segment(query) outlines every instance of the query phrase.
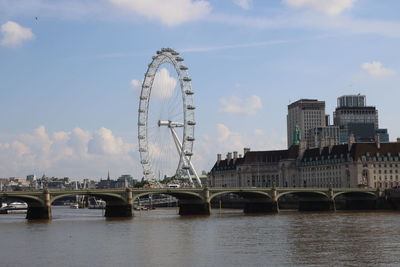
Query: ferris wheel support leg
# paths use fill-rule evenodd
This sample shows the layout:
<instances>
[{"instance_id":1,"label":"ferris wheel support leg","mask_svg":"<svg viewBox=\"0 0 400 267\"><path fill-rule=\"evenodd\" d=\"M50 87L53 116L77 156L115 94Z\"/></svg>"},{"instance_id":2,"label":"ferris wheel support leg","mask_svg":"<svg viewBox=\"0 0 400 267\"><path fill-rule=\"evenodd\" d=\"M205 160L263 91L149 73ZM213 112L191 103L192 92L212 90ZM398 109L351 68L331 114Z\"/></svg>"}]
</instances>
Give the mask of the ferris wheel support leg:
<instances>
[{"instance_id":1,"label":"ferris wheel support leg","mask_svg":"<svg viewBox=\"0 0 400 267\"><path fill-rule=\"evenodd\" d=\"M201 181L192 163L187 157L184 153L183 150L182 145L175 131L172 127L170 127L173 138L179 154L182 155L183 155L184 160L189 163L189 166L193 173L194 173L196 180L196 181L201 188L202 184ZM190 173L188 170L188 174L190 182L193 183L193 181L191 177Z\"/></svg>"},{"instance_id":2,"label":"ferris wheel support leg","mask_svg":"<svg viewBox=\"0 0 400 267\"><path fill-rule=\"evenodd\" d=\"M171 133L179 155L183 155L186 156L183 153L182 149L182 145L173 127L170 127ZM190 183L193 184L193 181L190 175L190 173L191 172L187 171Z\"/></svg>"},{"instance_id":3,"label":"ferris wheel support leg","mask_svg":"<svg viewBox=\"0 0 400 267\"><path fill-rule=\"evenodd\" d=\"M188 176L191 184L193 188L194 187L195 187L191 176L190 173L190 171L188 170L186 170Z\"/></svg>"},{"instance_id":4,"label":"ferris wheel support leg","mask_svg":"<svg viewBox=\"0 0 400 267\"><path fill-rule=\"evenodd\" d=\"M199 186L201 187L202 185L201 181L191 161L187 159L187 160L189 163L190 167L194 174L196 178L196 180Z\"/></svg>"}]
</instances>

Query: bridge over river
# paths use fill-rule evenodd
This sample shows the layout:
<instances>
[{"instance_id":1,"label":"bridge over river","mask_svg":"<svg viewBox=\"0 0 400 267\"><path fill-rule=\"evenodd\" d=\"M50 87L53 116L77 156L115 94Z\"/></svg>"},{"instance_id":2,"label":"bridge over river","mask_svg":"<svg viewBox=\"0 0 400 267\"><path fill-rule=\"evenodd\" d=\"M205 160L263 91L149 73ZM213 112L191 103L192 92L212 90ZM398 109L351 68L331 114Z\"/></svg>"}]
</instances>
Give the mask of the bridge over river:
<instances>
[{"instance_id":1,"label":"bridge over river","mask_svg":"<svg viewBox=\"0 0 400 267\"><path fill-rule=\"evenodd\" d=\"M212 188L204 187L202 188L143 188L103 189L81 190L53 190L31 191L5 192L0 192L0 198L15 199L25 201L28 205L27 215L26 218L30 220L41 219L51 219L51 206L53 202L62 198L77 195L85 195L98 197L106 201L105 217L131 217L134 215L133 202L141 197L159 194L170 195L178 199L179 215L211 215L211 201L228 194L232 194L240 196L244 202L244 213L258 213L279 212L279 201L289 194L294 195L298 198L300 210L335 210L337 201L339 196L347 198L369 201L375 203L384 196L383 192L373 189L345 188Z\"/></svg>"}]
</instances>

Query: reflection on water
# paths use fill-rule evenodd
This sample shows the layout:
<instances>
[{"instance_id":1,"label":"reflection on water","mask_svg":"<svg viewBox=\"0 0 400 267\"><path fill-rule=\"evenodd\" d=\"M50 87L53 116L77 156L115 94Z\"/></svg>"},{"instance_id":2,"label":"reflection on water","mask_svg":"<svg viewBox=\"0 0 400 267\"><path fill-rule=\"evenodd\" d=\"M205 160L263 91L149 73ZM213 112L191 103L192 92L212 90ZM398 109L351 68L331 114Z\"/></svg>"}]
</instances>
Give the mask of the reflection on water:
<instances>
[{"instance_id":1,"label":"reflection on water","mask_svg":"<svg viewBox=\"0 0 400 267\"><path fill-rule=\"evenodd\" d=\"M122 220L102 218L102 210L78 210L61 207L53 207L53 221L27 222L22 214L0 215L1 240L0 245L0 266L400 266L400 236L398 226L400 219L400 212L309 212L283 211L277 215L244 215L239 211L226 210L220 215L217 210L211 217L196 216L190 217L177 217L175 209L160 209L136 214L135 218Z\"/></svg>"}]
</instances>

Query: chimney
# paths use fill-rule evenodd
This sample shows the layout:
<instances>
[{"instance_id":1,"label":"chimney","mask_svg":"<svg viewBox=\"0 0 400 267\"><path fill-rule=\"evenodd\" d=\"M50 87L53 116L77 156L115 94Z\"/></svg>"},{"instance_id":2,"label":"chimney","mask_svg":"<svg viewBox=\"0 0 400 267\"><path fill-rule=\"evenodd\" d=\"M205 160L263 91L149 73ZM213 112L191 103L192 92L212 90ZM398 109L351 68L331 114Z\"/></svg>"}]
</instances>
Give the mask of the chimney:
<instances>
[{"instance_id":1,"label":"chimney","mask_svg":"<svg viewBox=\"0 0 400 267\"><path fill-rule=\"evenodd\" d=\"M355 142L355 139L354 134L350 133L352 134L349 134L348 139L348 151L350 151L352 146Z\"/></svg>"},{"instance_id":2,"label":"chimney","mask_svg":"<svg viewBox=\"0 0 400 267\"><path fill-rule=\"evenodd\" d=\"M244 153L243 153L245 157L245 155L246 153L250 151L250 148L244 148Z\"/></svg>"},{"instance_id":3,"label":"chimney","mask_svg":"<svg viewBox=\"0 0 400 267\"><path fill-rule=\"evenodd\" d=\"M229 152L228 151L227 156L226 158L228 162L226 163L230 163L229 162L232 158L232 154L233 153Z\"/></svg>"},{"instance_id":4,"label":"chimney","mask_svg":"<svg viewBox=\"0 0 400 267\"><path fill-rule=\"evenodd\" d=\"M330 137L329 140L329 154L331 153L333 146L334 148L335 143L334 138Z\"/></svg>"},{"instance_id":5,"label":"chimney","mask_svg":"<svg viewBox=\"0 0 400 267\"><path fill-rule=\"evenodd\" d=\"M375 133L375 140L377 148L380 149L381 145L380 140L380 136L378 132L376 135Z\"/></svg>"},{"instance_id":6,"label":"chimney","mask_svg":"<svg viewBox=\"0 0 400 267\"><path fill-rule=\"evenodd\" d=\"M238 157L238 152L236 151L233 152L233 158L235 162Z\"/></svg>"},{"instance_id":7,"label":"chimney","mask_svg":"<svg viewBox=\"0 0 400 267\"><path fill-rule=\"evenodd\" d=\"M318 146L320 151L320 155L321 154L325 144L324 145L325 141L322 137L323 136L319 136L318 139Z\"/></svg>"},{"instance_id":8,"label":"chimney","mask_svg":"<svg viewBox=\"0 0 400 267\"><path fill-rule=\"evenodd\" d=\"M307 142L304 140L300 140L299 147L298 159L301 159L302 158L305 151L305 150L309 149L307 147Z\"/></svg>"},{"instance_id":9,"label":"chimney","mask_svg":"<svg viewBox=\"0 0 400 267\"><path fill-rule=\"evenodd\" d=\"M400 143L400 138L397 138L397 143Z\"/></svg>"},{"instance_id":10,"label":"chimney","mask_svg":"<svg viewBox=\"0 0 400 267\"><path fill-rule=\"evenodd\" d=\"M221 160L221 154L217 154L217 166L218 166Z\"/></svg>"}]
</instances>

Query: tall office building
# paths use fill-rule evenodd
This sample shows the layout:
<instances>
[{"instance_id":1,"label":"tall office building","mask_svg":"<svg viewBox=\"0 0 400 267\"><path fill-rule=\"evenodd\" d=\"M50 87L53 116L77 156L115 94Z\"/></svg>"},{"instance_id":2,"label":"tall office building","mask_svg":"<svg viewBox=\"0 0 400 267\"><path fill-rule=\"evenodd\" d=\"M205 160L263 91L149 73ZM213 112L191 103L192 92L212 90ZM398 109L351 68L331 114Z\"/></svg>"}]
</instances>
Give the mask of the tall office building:
<instances>
[{"instance_id":1,"label":"tall office building","mask_svg":"<svg viewBox=\"0 0 400 267\"><path fill-rule=\"evenodd\" d=\"M307 141L309 139L310 129L326 126L325 105L325 101L319 101L315 99L301 99L297 101L288 105L287 126L287 134L288 148L294 144L298 141L300 141L295 139L305 140ZM297 128L300 132L298 134Z\"/></svg>"},{"instance_id":2,"label":"tall office building","mask_svg":"<svg viewBox=\"0 0 400 267\"><path fill-rule=\"evenodd\" d=\"M366 106L366 95L345 95L338 98L338 105L334 113L334 125L338 126L340 130L340 143L347 143L349 134L353 134L356 142L374 142L376 133L378 133L379 126L378 123L378 110L373 106Z\"/></svg>"},{"instance_id":3,"label":"tall office building","mask_svg":"<svg viewBox=\"0 0 400 267\"><path fill-rule=\"evenodd\" d=\"M330 146L339 144L339 127L331 125L328 125L324 127L316 127L309 130L309 136L308 134L307 144L309 148L322 147Z\"/></svg>"}]
</instances>

